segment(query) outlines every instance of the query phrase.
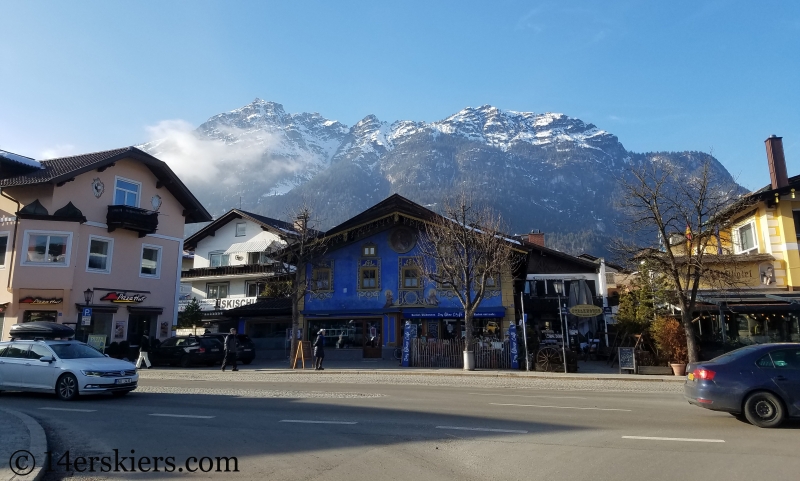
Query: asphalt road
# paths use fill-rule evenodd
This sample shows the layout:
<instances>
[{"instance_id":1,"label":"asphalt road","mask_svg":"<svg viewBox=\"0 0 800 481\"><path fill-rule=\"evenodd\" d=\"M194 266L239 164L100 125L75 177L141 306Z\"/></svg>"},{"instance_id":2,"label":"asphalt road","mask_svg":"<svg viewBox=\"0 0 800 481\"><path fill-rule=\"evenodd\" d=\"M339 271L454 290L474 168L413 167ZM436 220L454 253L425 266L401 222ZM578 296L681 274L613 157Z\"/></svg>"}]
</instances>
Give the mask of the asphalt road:
<instances>
[{"instance_id":1,"label":"asphalt road","mask_svg":"<svg viewBox=\"0 0 800 481\"><path fill-rule=\"evenodd\" d=\"M207 381L172 379L143 379L140 391L123 398L93 397L66 404L46 395L2 393L1 405L30 414L42 423L49 436L53 470L44 479L85 478L92 479L119 478L168 479L185 476L188 469L213 469L210 473L194 472L191 476L199 479L342 480L494 480L663 480L686 479L709 480L800 480L800 423L794 422L781 429L767 430L754 427L727 414L710 412L687 404L677 393L644 393L438 386L419 386L351 383ZM115 468L115 448L119 457L148 457L142 468L153 470L153 458L160 457L158 473L130 473L130 458L121 462L128 472L103 472L102 456ZM63 462L67 450L74 468L75 458L96 456L95 473L68 473ZM227 466L239 472L216 472L217 457L236 457ZM175 471L165 473L171 456ZM89 459L77 468L89 469Z\"/></svg>"}]
</instances>

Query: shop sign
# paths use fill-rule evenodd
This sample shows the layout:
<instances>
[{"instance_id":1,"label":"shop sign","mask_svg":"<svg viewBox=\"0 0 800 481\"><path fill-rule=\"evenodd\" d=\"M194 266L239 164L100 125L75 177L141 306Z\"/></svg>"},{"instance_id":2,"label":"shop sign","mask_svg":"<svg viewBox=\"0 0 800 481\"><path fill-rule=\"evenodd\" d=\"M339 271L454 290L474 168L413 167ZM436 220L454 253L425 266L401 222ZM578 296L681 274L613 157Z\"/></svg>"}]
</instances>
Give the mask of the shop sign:
<instances>
[{"instance_id":1,"label":"shop sign","mask_svg":"<svg viewBox=\"0 0 800 481\"><path fill-rule=\"evenodd\" d=\"M123 304L139 303L143 302L147 297L141 294L137 294L129 295L123 292L110 292L100 299L102 301L109 301L113 303L125 303Z\"/></svg>"},{"instance_id":2,"label":"shop sign","mask_svg":"<svg viewBox=\"0 0 800 481\"><path fill-rule=\"evenodd\" d=\"M257 301L258 297L247 297L243 298L228 298L220 299L219 307L223 310L231 309L247 305L253 304Z\"/></svg>"},{"instance_id":3,"label":"shop sign","mask_svg":"<svg viewBox=\"0 0 800 481\"><path fill-rule=\"evenodd\" d=\"M106 341L106 335L89 335L87 340L87 344L100 352L104 352Z\"/></svg>"},{"instance_id":4,"label":"shop sign","mask_svg":"<svg viewBox=\"0 0 800 481\"><path fill-rule=\"evenodd\" d=\"M419 318L435 318L458 319L464 319L464 311L456 311L434 312L421 310L419 311L403 312L403 317L412 319ZM487 312L476 312L473 317L476 318L502 318L506 315L504 311L489 311Z\"/></svg>"},{"instance_id":5,"label":"shop sign","mask_svg":"<svg viewBox=\"0 0 800 481\"><path fill-rule=\"evenodd\" d=\"M63 298L47 298L35 297L27 296L19 301L20 304L39 305L54 305L63 303Z\"/></svg>"},{"instance_id":6,"label":"shop sign","mask_svg":"<svg viewBox=\"0 0 800 481\"><path fill-rule=\"evenodd\" d=\"M603 314L603 308L593 305L583 304L574 306L569 309L570 314L574 315L578 317L582 317L589 318L601 315Z\"/></svg>"}]
</instances>

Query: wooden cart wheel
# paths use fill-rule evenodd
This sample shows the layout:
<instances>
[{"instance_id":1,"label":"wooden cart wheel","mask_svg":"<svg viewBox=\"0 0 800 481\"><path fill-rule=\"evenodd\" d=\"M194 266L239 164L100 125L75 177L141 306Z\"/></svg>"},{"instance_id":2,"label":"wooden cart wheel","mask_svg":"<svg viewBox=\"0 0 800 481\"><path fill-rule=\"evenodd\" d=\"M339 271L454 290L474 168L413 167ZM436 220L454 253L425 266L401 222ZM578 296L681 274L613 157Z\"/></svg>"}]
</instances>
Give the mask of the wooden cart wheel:
<instances>
[{"instance_id":1,"label":"wooden cart wheel","mask_svg":"<svg viewBox=\"0 0 800 481\"><path fill-rule=\"evenodd\" d=\"M554 371L558 369L563 370L563 365L562 354L560 350L549 346L540 349L536 355L536 364L539 369L543 371Z\"/></svg>"}]
</instances>

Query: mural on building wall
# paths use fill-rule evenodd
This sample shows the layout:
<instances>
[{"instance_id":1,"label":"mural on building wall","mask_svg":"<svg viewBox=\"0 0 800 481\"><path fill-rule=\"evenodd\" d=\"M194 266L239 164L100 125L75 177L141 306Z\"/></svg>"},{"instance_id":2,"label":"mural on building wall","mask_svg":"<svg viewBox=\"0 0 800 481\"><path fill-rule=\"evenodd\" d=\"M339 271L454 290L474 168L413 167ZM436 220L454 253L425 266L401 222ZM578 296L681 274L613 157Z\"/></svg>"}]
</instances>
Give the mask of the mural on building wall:
<instances>
[{"instance_id":1,"label":"mural on building wall","mask_svg":"<svg viewBox=\"0 0 800 481\"><path fill-rule=\"evenodd\" d=\"M402 254L408 253L410 251L416 246L417 237L415 232L411 229L405 226L401 226L394 229L389 236L389 246L396 252Z\"/></svg>"},{"instance_id":2,"label":"mural on building wall","mask_svg":"<svg viewBox=\"0 0 800 481\"><path fill-rule=\"evenodd\" d=\"M327 259L315 263L307 268L311 287L306 298L306 309L317 310L403 308L407 307L437 309L462 309L454 290L436 286L425 279L418 265L417 251L418 239L414 229L407 226L389 228L327 252ZM500 307L502 302L499 278L494 286L488 287L482 307ZM371 274L365 275L365 271L374 271L374 282ZM398 251L406 251L404 256Z\"/></svg>"}]
</instances>

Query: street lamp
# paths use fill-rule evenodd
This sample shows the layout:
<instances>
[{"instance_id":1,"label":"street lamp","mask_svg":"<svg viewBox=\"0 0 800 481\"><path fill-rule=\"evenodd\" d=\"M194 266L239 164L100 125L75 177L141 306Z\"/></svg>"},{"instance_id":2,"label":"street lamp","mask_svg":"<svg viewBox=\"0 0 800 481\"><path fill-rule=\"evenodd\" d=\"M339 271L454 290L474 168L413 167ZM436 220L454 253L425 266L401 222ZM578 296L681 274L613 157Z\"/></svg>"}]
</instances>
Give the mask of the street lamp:
<instances>
[{"instance_id":1,"label":"street lamp","mask_svg":"<svg viewBox=\"0 0 800 481\"><path fill-rule=\"evenodd\" d=\"M93 297L94 293L92 289L91 288L87 288L87 289L84 293L84 298L86 307L87 307L91 304Z\"/></svg>"},{"instance_id":2,"label":"street lamp","mask_svg":"<svg viewBox=\"0 0 800 481\"><path fill-rule=\"evenodd\" d=\"M567 332L564 321L561 302L561 297L564 293L564 280L554 280L554 288L558 297L558 306L559 316L561 324L562 336L562 358L564 366L564 373L567 373L567 365L566 348Z\"/></svg>"}]
</instances>

